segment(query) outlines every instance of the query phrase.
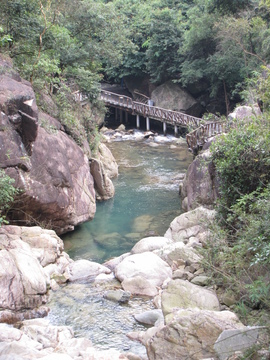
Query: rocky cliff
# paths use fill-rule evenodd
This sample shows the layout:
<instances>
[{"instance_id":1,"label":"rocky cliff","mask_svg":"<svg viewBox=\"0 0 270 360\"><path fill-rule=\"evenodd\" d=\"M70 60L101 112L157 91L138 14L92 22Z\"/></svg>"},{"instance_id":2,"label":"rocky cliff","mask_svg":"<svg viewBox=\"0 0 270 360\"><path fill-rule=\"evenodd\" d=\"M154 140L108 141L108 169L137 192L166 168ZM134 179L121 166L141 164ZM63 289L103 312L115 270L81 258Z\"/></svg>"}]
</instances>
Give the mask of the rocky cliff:
<instances>
[{"instance_id":1,"label":"rocky cliff","mask_svg":"<svg viewBox=\"0 0 270 360\"><path fill-rule=\"evenodd\" d=\"M11 62L0 56L0 114L0 167L4 169L9 176L15 179L15 186L22 190L8 216L9 221L23 225L45 225L53 229L59 234L72 230L76 225L92 219L96 209L96 194L95 187L101 190L103 199L113 196L114 192L113 187L103 168L99 177L106 180L99 184L100 180L91 174L89 160L82 150L65 132L59 121L46 114L38 111L34 92L30 83L24 80L13 70ZM103 182L106 186L106 190L102 190Z\"/></svg>"}]
</instances>

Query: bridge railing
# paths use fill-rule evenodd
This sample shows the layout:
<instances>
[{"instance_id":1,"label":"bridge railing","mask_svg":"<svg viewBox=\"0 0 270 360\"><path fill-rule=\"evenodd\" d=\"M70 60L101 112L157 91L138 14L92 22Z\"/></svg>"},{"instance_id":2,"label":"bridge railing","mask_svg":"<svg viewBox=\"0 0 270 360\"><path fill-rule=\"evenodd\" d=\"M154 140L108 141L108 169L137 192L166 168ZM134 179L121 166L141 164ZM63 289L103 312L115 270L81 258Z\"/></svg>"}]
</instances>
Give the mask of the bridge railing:
<instances>
[{"instance_id":1,"label":"bridge railing","mask_svg":"<svg viewBox=\"0 0 270 360\"><path fill-rule=\"evenodd\" d=\"M124 95L121 95L107 91L103 90L101 90L101 99L106 103L129 109L132 109L133 101L131 98Z\"/></svg>"},{"instance_id":2,"label":"bridge railing","mask_svg":"<svg viewBox=\"0 0 270 360\"><path fill-rule=\"evenodd\" d=\"M129 97L122 95L117 94L103 90L101 90L101 98L106 103L117 106L127 109L131 110L135 114L144 115L142 116L147 117L161 121L165 121L174 125L180 125L195 128L199 126L201 119L187 114L171 110L165 109L150 105L134 101Z\"/></svg>"},{"instance_id":3,"label":"bridge railing","mask_svg":"<svg viewBox=\"0 0 270 360\"><path fill-rule=\"evenodd\" d=\"M186 140L189 148L193 151L197 149L205 143L209 138L218 134L224 133L226 130L226 123L224 122L210 122L212 123L207 123L202 125L196 129L186 135Z\"/></svg>"},{"instance_id":4,"label":"bridge railing","mask_svg":"<svg viewBox=\"0 0 270 360\"><path fill-rule=\"evenodd\" d=\"M194 153L206 142L208 138L226 131L225 122L211 122L202 124L202 119L183 113L154 106L134 101L129 97L113 93L105 90L101 90L101 98L105 103L132 111L133 114L137 114L154 119L172 124L173 125L178 125L185 126L194 130L187 134L186 138L188 146Z\"/></svg>"}]
</instances>

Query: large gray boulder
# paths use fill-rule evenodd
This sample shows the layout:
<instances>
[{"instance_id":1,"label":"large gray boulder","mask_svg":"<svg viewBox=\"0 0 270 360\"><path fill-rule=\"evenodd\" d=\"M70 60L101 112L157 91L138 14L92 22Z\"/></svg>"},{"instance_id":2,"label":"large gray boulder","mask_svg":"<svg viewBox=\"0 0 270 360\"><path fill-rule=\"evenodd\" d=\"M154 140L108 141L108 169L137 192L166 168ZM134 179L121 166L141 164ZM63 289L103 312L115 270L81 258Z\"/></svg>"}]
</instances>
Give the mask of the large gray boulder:
<instances>
[{"instance_id":1,"label":"large gray boulder","mask_svg":"<svg viewBox=\"0 0 270 360\"><path fill-rule=\"evenodd\" d=\"M142 239L135 244L131 250L131 253L133 254L144 253L142 252L152 251L163 248L164 246L172 243L172 240L168 239L167 237L155 236L150 236L152 237L147 237Z\"/></svg>"},{"instance_id":2,"label":"large gray boulder","mask_svg":"<svg viewBox=\"0 0 270 360\"><path fill-rule=\"evenodd\" d=\"M118 165L115 159L110 150L104 143L100 142L98 148L98 152L97 157L102 163L104 167L106 173L109 178L114 178L118 176Z\"/></svg>"},{"instance_id":3,"label":"large gray boulder","mask_svg":"<svg viewBox=\"0 0 270 360\"><path fill-rule=\"evenodd\" d=\"M210 210L202 206L201 206L194 209L184 213L175 218L170 224L170 225L164 236L170 239L174 242L182 242L187 243L193 238L197 238L198 241L204 241L205 236L207 232L207 227L209 223L213 220L216 214L214 210Z\"/></svg>"},{"instance_id":4,"label":"large gray boulder","mask_svg":"<svg viewBox=\"0 0 270 360\"><path fill-rule=\"evenodd\" d=\"M91 173L94 179L94 185L96 192L96 198L99 200L105 200L109 199L113 197L115 192L114 186L111 179L118 176L118 166L115 159L110 150L104 143L99 143L98 150L96 156L91 158L90 167Z\"/></svg>"},{"instance_id":5,"label":"large gray boulder","mask_svg":"<svg viewBox=\"0 0 270 360\"><path fill-rule=\"evenodd\" d=\"M193 284L188 281L177 279L170 281L167 288L163 290L161 297L162 307L163 312L165 317L175 309L180 308L197 308L201 309L219 311L220 307L218 299L216 295L213 291L207 289Z\"/></svg>"},{"instance_id":6,"label":"large gray boulder","mask_svg":"<svg viewBox=\"0 0 270 360\"><path fill-rule=\"evenodd\" d=\"M172 266L175 261L182 260L183 262L196 263L200 262L202 260L202 256L194 249L185 245L183 242L180 241L175 243L167 245L160 249L153 251L157 255L171 266Z\"/></svg>"},{"instance_id":7,"label":"large gray boulder","mask_svg":"<svg viewBox=\"0 0 270 360\"><path fill-rule=\"evenodd\" d=\"M8 310L19 311L26 309L33 309L38 307L47 302L47 290L51 287L51 282L55 275L61 276L64 272L66 267L72 262L67 256L63 256L63 243L53 230L44 230L39 227L30 228L13 226L8 225L0 227L0 305L1 309L0 314L1 321L13 322L11 319L20 319ZM50 271L45 271L49 266L54 266Z\"/></svg>"},{"instance_id":8,"label":"large gray boulder","mask_svg":"<svg viewBox=\"0 0 270 360\"><path fill-rule=\"evenodd\" d=\"M154 102L154 105L161 108L187 113L194 116L200 116L201 110L201 106L197 102L186 90L182 89L179 85L172 82L173 81L169 81L157 87L151 94L151 98Z\"/></svg>"},{"instance_id":9,"label":"large gray boulder","mask_svg":"<svg viewBox=\"0 0 270 360\"><path fill-rule=\"evenodd\" d=\"M247 327L239 329L234 329L224 330L217 339L215 343L214 348L218 356L219 360L226 360L236 352L243 352L252 347L256 345L258 339L260 327L256 326L251 327Z\"/></svg>"},{"instance_id":10,"label":"large gray boulder","mask_svg":"<svg viewBox=\"0 0 270 360\"><path fill-rule=\"evenodd\" d=\"M169 265L165 262L158 256L150 252L141 253L132 255L125 257L122 262L116 266L115 271L115 275L118 280L122 282L122 286L124 287L124 290L129 291L134 294L139 294L144 295L155 296L159 290L157 288L161 286L165 280L172 277L172 271ZM150 294L145 292L150 291Z\"/></svg>"},{"instance_id":11,"label":"large gray boulder","mask_svg":"<svg viewBox=\"0 0 270 360\"><path fill-rule=\"evenodd\" d=\"M166 325L160 329L151 337L147 339L146 344L147 352L149 360L185 359L194 360L198 360L210 358L216 359L216 353L214 349L214 345L216 340L222 331L228 329L240 329L244 327L235 314L228 311L217 311L201 310L195 308L193 309L181 309L172 314L170 319L166 319Z\"/></svg>"},{"instance_id":12,"label":"large gray boulder","mask_svg":"<svg viewBox=\"0 0 270 360\"><path fill-rule=\"evenodd\" d=\"M66 269L66 276L69 280L71 282L83 282L92 281L100 274L110 274L111 270L108 268L102 265L95 262L90 261L83 259L70 263L69 265Z\"/></svg>"},{"instance_id":13,"label":"large gray boulder","mask_svg":"<svg viewBox=\"0 0 270 360\"><path fill-rule=\"evenodd\" d=\"M185 211L189 211L201 205L204 206L213 206L213 204L218 197L219 196L218 191L219 188L218 181L213 164L210 159L210 151L209 149L200 153L193 161L189 166L182 184L181 189L180 187L182 202L182 207Z\"/></svg>"},{"instance_id":14,"label":"large gray boulder","mask_svg":"<svg viewBox=\"0 0 270 360\"><path fill-rule=\"evenodd\" d=\"M113 197L115 192L113 183L107 174L101 161L93 158L92 160L91 158L91 163L90 167L91 173L94 179L94 185L96 192L96 198L99 200L105 200L109 199Z\"/></svg>"},{"instance_id":15,"label":"large gray boulder","mask_svg":"<svg viewBox=\"0 0 270 360\"><path fill-rule=\"evenodd\" d=\"M249 106L245 105L236 107L233 112L229 114L229 120L244 120L248 121L252 117L261 115L261 111L258 105L259 104L253 104L253 106Z\"/></svg>"},{"instance_id":16,"label":"large gray boulder","mask_svg":"<svg viewBox=\"0 0 270 360\"><path fill-rule=\"evenodd\" d=\"M30 245L24 242L18 237L13 239L9 237L0 228L1 232L0 237L1 241L0 262L0 306L2 309L17 310L21 310L24 308L32 308L40 306L44 302L47 289L48 279L41 265L32 251Z\"/></svg>"}]
</instances>

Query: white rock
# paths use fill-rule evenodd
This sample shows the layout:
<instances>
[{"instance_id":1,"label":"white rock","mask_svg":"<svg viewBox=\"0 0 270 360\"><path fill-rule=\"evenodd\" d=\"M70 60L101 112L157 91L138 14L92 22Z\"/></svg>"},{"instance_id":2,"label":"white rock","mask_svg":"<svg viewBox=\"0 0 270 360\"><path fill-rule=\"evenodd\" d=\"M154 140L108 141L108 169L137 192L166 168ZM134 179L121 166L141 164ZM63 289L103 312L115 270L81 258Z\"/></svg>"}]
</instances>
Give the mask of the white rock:
<instances>
[{"instance_id":1,"label":"white rock","mask_svg":"<svg viewBox=\"0 0 270 360\"><path fill-rule=\"evenodd\" d=\"M197 208L188 212L182 214L174 219L171 223L169 228L166 232L164 236L169 238L176 242L182 241L187 243L190 237L197 237L200 232L204 232L205 230L204 228L207 223L207 220L213 219L215 215L215 211L207 209L201 206Z\"/></svg>"},{"instance_id":2,"label":"white rock","mask_svg":"<svg viewBox=\"0 0 270 360\"><path fill-rule=\"evenodd\" d=\"M95 277L102 273L108 274L112 273L110 269L100 264L83 259L74 262L70 264L69 265L66 269L66 274L71 282L78 281L90 281L95 279Z\"/></svg>"},{"instance_id":3,"label":"white rock","mask_svg":"<svg viewBox=\"0 0 270 360\"><path fill-rule=\"evenodd\" d=\"M157 236L150 236L152 237L147 237L142 239L134 245L131 251L132 254L136 254L154 250L162 248L162 247L171 243L172 243L172 240L165 237Z\"/></svg>"},{"instance_id":4,"label":"white rock","mask_svg":"<svg viewBox=\"0 0 270 360\"><path fill-rule=\"evenodd\" d=\"M189 260L191 262L199 262L202 260L202 256L193 248L186 245L182 242L178 242L176 243L170 244L158 250L155 250L154 253L160 257L170 265L174 262L173 261L181 259L181 260L185 261Z\"/></svg>"},{"instance_id":5,"label":"white rock","mask_svg":"<svg viewBox=\"0 0 270 360\"><path fill-rule=\"evenodd\" d=\"M167 288L163 291L161 296L162 302L162 309L165 316L170 313L174 312L174 309L180 308L184 309L189 308L196 308L209 310L220 311L220 305L218 299L216 295L213 291L207 289L191 283L187 281L179 279L175 279L169 283Z\"/></svg>"},{"instance_id":6,"label":"white rock","mask_svg":"<svg viewBox=\"0 0 270 360\"><path fill-rule=\"evenodd\" d=\"M151 252L143 252L145 253L131 255L125 258L120 264L116 266L115 271L115 275L121 282L126 279L132 278L136 276L140 276L145 279L149 281L152 285L157 286L161 286L166 279L172 277L172 271L168 264L159 257Z\"/></svg>"}]
</instances>

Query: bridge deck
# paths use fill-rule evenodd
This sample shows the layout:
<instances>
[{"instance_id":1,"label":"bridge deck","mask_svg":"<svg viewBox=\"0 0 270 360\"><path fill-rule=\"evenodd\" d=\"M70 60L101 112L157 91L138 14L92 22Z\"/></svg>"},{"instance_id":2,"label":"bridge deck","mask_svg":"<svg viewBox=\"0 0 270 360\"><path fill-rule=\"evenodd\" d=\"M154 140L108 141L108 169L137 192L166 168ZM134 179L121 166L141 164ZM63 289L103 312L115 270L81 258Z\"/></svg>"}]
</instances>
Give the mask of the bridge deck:
<instances>
[{"instance_id":1,"label":"bridge deck","mask_svg":"<svg viewBox=\"0 0 270 360\"><path fill-rule=\"evenodd\" d=\"M194 129L200 125L201 119L184 113L161 108L154 106L134 101L132 98L107 91L101 89L101 99L108 105L120 108L135 114L141 115L153 119L175 125L190 127Z\"/></svg>"},{"instance_id":2,"label":"bridge deck","mask_svg":"<svg viewBox=\"0 0 270 360\"><path fill-rule=\"evenodd\" d=\"M101 90L100 99L104 101L106 105L118 108L130 112L135 115L141 115L146 118L150 118L176 126L182 126L187 127L192 130L186 135L186 139L189 149L194 153L211 137L226 131L226 123L218 121L214 122L203 123L201 118L194 117L183 113L161 108L147 104L135 101L130 97L104 90ZM79 101L83 104L88 98L78 91L73 93L75 101Z\"/></svg>"}]
</instances>

